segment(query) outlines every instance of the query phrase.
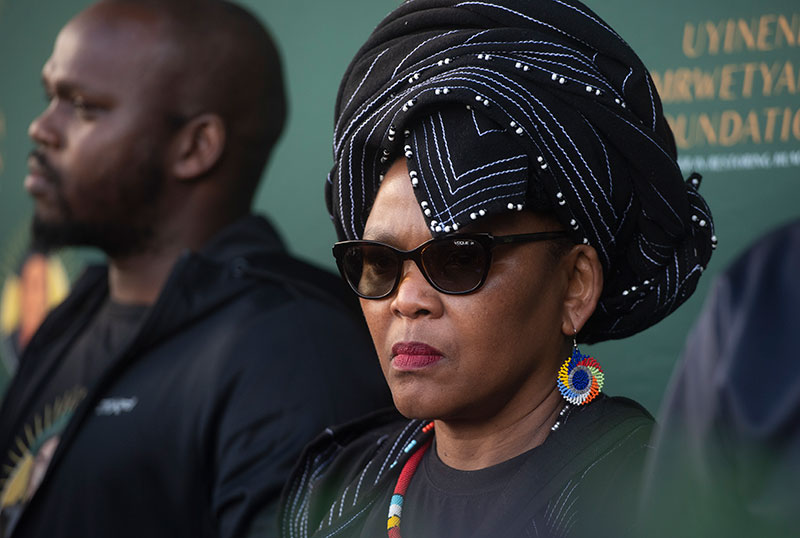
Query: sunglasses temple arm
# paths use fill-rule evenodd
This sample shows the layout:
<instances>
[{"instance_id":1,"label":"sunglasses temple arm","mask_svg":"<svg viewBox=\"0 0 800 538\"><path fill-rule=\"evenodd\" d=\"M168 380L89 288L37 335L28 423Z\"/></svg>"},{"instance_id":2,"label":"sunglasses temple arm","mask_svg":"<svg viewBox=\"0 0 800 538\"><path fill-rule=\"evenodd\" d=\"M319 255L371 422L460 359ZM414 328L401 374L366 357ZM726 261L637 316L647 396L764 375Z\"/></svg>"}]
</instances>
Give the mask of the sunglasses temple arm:
<instances>
[{"instance_id":1,"label":"sunglasses temple arm","mask_svg":"<svg viewBox=\"0 0 800 538\"><path fill-rule=\"evenodd\" d=\"M495 244L508 244L529 241L541 241L555 239L568 236L567 231L555 231L551 232L541 232L526 234L519 234L503 236L494 236L492 237Z\"/></svg>"}]
</instances>

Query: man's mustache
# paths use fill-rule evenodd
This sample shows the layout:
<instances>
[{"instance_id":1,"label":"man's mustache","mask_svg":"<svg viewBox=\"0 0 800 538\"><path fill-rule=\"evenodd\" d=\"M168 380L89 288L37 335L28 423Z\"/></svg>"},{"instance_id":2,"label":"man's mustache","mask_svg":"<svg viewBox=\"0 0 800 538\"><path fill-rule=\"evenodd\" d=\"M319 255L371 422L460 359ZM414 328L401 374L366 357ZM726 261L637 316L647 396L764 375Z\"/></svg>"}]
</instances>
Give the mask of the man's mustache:
<instances>
[{"instance_id":1,"label":"man's mustache","mask_svg":"<svg viewBox=\"0 0 800 538\"><path fill-rule=\"evenodd\" d=\"M28 164L29 170L37 174L42 176L51 183L58 185L61 183L61 177L57 170L52 165L45 154L40 149L34 149L29 153Z\"/></svg>"}]
</instances>

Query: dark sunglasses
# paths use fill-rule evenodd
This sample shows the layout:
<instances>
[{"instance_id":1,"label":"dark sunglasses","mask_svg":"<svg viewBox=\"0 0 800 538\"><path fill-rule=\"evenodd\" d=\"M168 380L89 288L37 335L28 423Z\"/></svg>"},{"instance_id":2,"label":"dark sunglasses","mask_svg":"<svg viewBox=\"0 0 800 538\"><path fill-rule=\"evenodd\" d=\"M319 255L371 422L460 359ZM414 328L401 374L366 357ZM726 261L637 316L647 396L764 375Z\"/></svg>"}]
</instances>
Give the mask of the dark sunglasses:
<instances>
[{"instance_id":1,"label":"dark sunglasses","mask_svg":"<svg viewBox=\"0 0 800 538\"><path fill-rule=\"evenodd\" d=\"M405 251L377 241L357 240L337 242L333 247L333 252L342 275L356 294L364 299L381 299L393 293L401 280L404 261L409 259L414 261L429 284L442 293L458 295L474 292L485 283L491 264L491 252L495 247L510 244L543 241L566 237L568 232L562 231L495 236L487 233L475 234L459 234L430 239L412 250Z\"/></svg>"}]
</instances>

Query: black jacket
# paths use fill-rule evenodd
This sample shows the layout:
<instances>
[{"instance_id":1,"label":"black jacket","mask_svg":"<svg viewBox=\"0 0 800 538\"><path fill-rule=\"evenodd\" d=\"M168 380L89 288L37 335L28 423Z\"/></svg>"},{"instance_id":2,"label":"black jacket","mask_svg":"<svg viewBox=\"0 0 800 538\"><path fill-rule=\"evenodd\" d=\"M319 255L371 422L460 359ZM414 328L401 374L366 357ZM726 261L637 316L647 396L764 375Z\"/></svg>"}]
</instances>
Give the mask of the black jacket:
<instances>
[{"instance_id":1,"label":"black jacket","mask_svg":"<svg viewBox=\"0 0 800 538\"><path fill-rule=\"evenodd\" d=\"M781 537L797 535L800 504L796 486L800 483L800 375L797 338L800 331L800 220L795 220L759 239L716 278L702 311L687 340L682 360L676 367L662 405L653 454L648 467L648 484L644 505L647 537L722 536L731 537Z\"/></svg>"},{"instance_id":2,"label":"black jacket","mask_svg":"<svg viewBox=\"0 0 800 538\"><path fill-rule=\"evenodd\" d=\"M542 445L530 451L493 506L487 509L482 523L471 536L485 537L622 536L632 524L640 475L653 423L651 415L634 401L623 398L611 398L602 394L589 405L571 409L561 420L561 427L550 434ZM326 430L306 449L283 493L280 517L280 531L283 538L361 537L385 535L386 530L365 527L373 511L379 511L384 526L391 496L404 464L432 434L421 431L427 421L404 419L394 411L383 411L349 424ZM561 514L561 518L547 517L555 513Z\"/></svg>"},{"instance_id":3,"label":"black jacket","mask_svg":"<svg viewBox=\"0 0 800 538\"><path fill-rule=\"evenodd\" d=\"M257 518L260 525L272 525L279 492L302 447L325 426L362 414L390 402L363 320L348 290L332 275L290 257L266 220L249 216L220 233L201 253L185 253L174 267L162 292L130 346L113 361L79 406L63 434L43 482L21 516L12 536L151 537L241 536ZM33 395L44 385L65 350L108 295L106 267L88 268L67 299L45 321L21 357L20 368L6 394L0 418L0 450L7 450L18 433ZM137 404L127 413L97 413L98 403L107 398L136 398Z\"/></svg>"}]
</instances>

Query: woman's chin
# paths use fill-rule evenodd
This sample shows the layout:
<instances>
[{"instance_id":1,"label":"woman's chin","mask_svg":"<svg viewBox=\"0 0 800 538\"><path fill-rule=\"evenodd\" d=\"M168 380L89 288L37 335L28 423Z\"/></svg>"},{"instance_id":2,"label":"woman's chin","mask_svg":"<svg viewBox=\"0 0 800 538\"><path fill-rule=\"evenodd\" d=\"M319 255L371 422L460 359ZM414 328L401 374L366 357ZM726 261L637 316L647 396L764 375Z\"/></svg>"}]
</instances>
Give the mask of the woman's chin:
<instances>
[{"instance_id":1,"label":"woman's chin","mask_svg":"<svg viewBox=\"0 0 800 538\"><path fill-rule=\"evenodd\" d=\"M446 402L442 401L441 395L432 394L431 391L423 390L419 387L414 388L407 385L400 387L391 387L391 390L395 406L400 413L407 418L412 419L433 419L441 417L446 411Z\"/></svg>"}]
</instances>

